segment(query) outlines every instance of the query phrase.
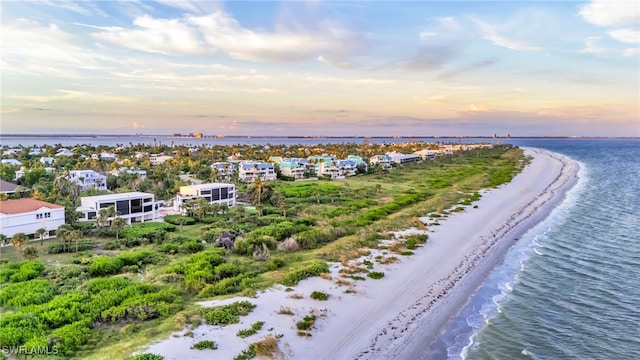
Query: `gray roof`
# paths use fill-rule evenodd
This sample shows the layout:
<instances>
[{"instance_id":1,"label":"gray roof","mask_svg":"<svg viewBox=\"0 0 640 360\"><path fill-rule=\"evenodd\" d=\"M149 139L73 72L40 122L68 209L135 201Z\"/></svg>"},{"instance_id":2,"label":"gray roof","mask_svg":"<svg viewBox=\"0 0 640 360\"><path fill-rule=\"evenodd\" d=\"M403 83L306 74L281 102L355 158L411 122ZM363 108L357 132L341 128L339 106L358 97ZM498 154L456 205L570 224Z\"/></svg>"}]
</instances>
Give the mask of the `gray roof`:
<instances>
[{"instance_id":1,"label":"gray roof","mask_svg":"<svg viewBox=\"0 0 640 360\"><path fill-rule=\"evenodd\" d=\"M15 192L23 191L27 189L17 184L16 184L2 180L0 180L0 193Z\"/></svg>"}]
</instances>

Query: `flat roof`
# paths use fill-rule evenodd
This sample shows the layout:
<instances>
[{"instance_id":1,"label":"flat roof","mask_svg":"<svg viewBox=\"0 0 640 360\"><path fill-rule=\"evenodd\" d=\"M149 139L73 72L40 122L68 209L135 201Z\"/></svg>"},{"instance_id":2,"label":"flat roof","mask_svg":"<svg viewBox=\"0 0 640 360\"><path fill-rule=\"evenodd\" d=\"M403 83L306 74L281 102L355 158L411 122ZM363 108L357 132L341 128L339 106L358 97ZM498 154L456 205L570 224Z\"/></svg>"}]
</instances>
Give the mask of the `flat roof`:
<instances>
[{"instance_id":1,"label":"flat roof","mask_svg":"<svg viewBox=\"0 0 640 360\"><path fill-rule=\"evenodd\" d=\"M125 193L118 193L102 195L90 196L85 197L81 197L81 201L89 200L90 201L99 201L120 200L133 198L137 198L153 196L154 195L150 193L138 192L127 192Z\"/></svg>"},{"instance_id":2,"label":"flat roof","mask_svg":"<svg viewBox=\"0 0 640 360\"><path fill-rule=\"evenodd\" d=\"M203 183L205 184L189 185L181 186L181 188L182 188L203 189L221 187L235 186L233 184L227 183Z\"/></svg>"}]
</instances>

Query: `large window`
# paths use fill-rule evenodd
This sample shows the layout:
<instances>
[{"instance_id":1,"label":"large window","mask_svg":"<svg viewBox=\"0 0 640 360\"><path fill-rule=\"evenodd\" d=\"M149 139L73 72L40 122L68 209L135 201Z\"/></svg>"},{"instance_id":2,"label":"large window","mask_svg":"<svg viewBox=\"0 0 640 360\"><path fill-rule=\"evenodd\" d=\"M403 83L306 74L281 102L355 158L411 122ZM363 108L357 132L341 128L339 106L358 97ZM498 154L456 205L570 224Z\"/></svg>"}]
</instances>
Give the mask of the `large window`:
<instances>
[{"instance_id":1,"label":"large window","mask_svg":"<svg viewBox=\"0 0 640 360\"><path fill-rule=\"evenodd\" d=\"M220 189L213 189L212 197L212 201L216 201L220 199Z\"/></svg>"},{"instance_id":2,"label":"large window","mask_svg":"<svg viewBox=\"0 0 640 360\"><path fill-rule=\"evenodd\" d=\"M138 213L142 212L143 208L142 207L142 200L140 199L132 199L131 202L131 213Z\"/></svg>"},{"instance_id":3,"label":"large window","mask_svg":"<svg viewBox=\"0 0 640 360\"><path fill-rule=\"evenodd\" d=\"M220 189L220 198L223 199L228 199L228 188L225 187Z\"/></svg>"},{"instance_id":4,"label":"large window","mask_svg":"<svg viewBox=\"0 0 640 360\"><path fill-rule=\"evenodd\" d=\"M130 214L130 210L129 201L127 200L120 200L122 201L117 201L116 206L116 212L120 214L121 215L126 215Z\"/></svg>"}]
</instances>

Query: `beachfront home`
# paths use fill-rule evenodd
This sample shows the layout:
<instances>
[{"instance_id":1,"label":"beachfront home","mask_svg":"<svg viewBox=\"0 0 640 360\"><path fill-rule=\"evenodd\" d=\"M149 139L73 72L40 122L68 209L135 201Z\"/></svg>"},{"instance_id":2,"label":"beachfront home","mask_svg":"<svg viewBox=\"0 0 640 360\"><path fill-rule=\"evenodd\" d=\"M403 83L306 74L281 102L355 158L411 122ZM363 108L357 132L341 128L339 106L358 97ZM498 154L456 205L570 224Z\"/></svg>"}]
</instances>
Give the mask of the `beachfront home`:
<instances>
[{"instance_id":1,"label":"beachfront home","mask_svg":"<svg viewBox=\"0 0 640 360\"><path fill-rule=\"evenodd\" d=\"M102 152L100 155L100 159L102 160L109 161L113 161L116 159L116 155L112 153Z\"/></svg>"},{"instance_id":2,"label":"beachfront home","mask_svg":"<svg viewBox=\"0 0 640 360\"><path fill-rule=\"evenodd\" d=\"M181 186L179 191L174 202L174 210L182 210L182 206L187 201L199 198L204 198L211 204L218 204L225 205L229 207L235 206L236 193L234 184L224 183L206 183L202 184L185 186Z\"/></svg>"},{"instance_id":3,"label":"beachfront home","mask_svg":"<svg viewBox=\"0 0 640 360\"><path fill-rule=\"evenodd\" d=\"M104 195L81 197L80 202L80 206L76 210L84 215L78 221L94 221L97 217L101 209L113 207L118 215L129 223L153 221L159 219L159 209L162 202L156 202L153 194L141 192L128 192L126 193L119 193ZM111 217L107 220L110 222L113 218Z\"/></svg>"},{"instance_id":4,"label":"beachfront home","mask_svg":"<svg viewBox=\"0 0 640 360\"><path fill-rule=\"evenodd\" d=\"M9 148L3 152L3 156L8 156L15 155L22 150L19 148Z\"/></svg>"},{"instance_id":5,"label":"beachfront home","mask_svg":"<svg viewBox=\"0 0 640 360\"><path fill-rule=\"evenodd\" d=\"M42 228L46 230L45 237L47 237L65 223L65 208L62 206L30 198L25 198L21 199L0 201L0 233L10 238L17 233L23 233L29 236L33 236L38 229Z\"/></svg>"},{"instance_id":6,"label":"beachfront home","mask_svg":"<svg viewBox=\"0 0 640 360\"><path fill-rule=\"evenodd\" d=\"M422 160L432 160L439 156L443 154L443 150L424 149L415 152L413 153L421 157Z\"/></svg>"},{"instance_id":7,"label":"beachfront home","mask_svg":"<svg viewBox=\"0 0 640 360\"><path fill-rule=\"evenodd\" d=\"M28 154L30 156L37 156L41 155L44 151L43 149L39 148L31 148Z\"/></svg>"},{"instance_id":8,"label":"beachfront home","mask_svg":"<svg viewBox=\"0 0 640 360\"><path fill-rule=\"evenodd\" d=\"M107 177L93 170L73 170L69 172L68 179L78 185L82 191L87 190L91 188L98 190L107 190Z\"/></svg>"},{"instance_id":9,"label":"beachfront home","mask_svg":"<svg viewBox=\"0 0 640 360\"><path fill-rule=\"evenodd\" d=\"M274 165L269 163L249 161L244 162L240 163L238 173L239 178L241 181L249 183L254 181L258 178L263 181L275 180L277 177Z\"/></svg>"},{"instance_id":10,"label":"beachfront home","mask_svg":"<svg viewBox=\"0 0 640 360\"><path fill-rule=\"evenodd\" d=\"M343 168L339 165L337 161L331 160L324 160L315 163L315 172L318 177L327 177L331 179L335 179L344 178Z\"/></svg>"}]
</instances>

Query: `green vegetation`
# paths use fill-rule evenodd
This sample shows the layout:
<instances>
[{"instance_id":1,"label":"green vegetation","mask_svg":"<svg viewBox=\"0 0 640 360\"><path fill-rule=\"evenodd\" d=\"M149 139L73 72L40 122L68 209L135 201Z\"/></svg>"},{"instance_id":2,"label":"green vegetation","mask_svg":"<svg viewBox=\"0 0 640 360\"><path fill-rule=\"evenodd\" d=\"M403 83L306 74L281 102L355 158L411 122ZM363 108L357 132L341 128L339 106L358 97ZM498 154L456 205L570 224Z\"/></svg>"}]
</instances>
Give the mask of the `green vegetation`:
<instances>
[{"instance_id":1,"label":"green vegetation","mask_svg":"<svg viewBox=\"0 0 640 360\"><path fill-rule=\"evenodd\" d=\"M373 279L380 279L385 276L384 272L378 272L372 271L367 274L367 276Z\"/></svg>"},{"instance_id":2,"label":"green vegetation","mask_svg":"<svg viewBox=\"0 0 640 360\"><path fill-rule=\"evenodd\" d=\"M200 310L203 319L210 325L222 325L238 323L240 316L245 316L251 312L257 306L247 301L242 301L240 302L235 302L229 305L211 308L204 308Z\"/></svg>"},{"instance_id":3,"label":"green vegetation","mask_svg":"<svg viewBox=\"0 0 640 360\"><path fill-rule=\"evenodd\" d=\"M296 325L297 329L303 331L307 331L311 329L315 323L316 319L316 315L307 315L300 321L296 323Z\"/></svg>"},{"instance_id":4,"label":"green vegetation","mask_svg":"<svg viewBox=\"0 0 640 360\"><path fill-rule=\"evenodd\" d=\"M329 296L329 295L323 292L315 291L313 291L310 296L313 299L321 301L325 301L328 300Z\"/></svg>"},{"instance_id":5,"label":"green vegetation","mask_svg":"<svg viewBox=\"0 0 640 360\"><path fill-rule=\"evenodd\" d=\"M185 209L190 216L173 215L165 218L165 222L145 222L127 226L99 223L76 223L74 211L81 193L70 184L38 169L28 173L22 180L36 198L66 206L68 223L54 239L36 239L33 246L16 237L16 247L3 247L0 265L0 344L9 346L57 344L63 357L101 359L126 358L154 339L202 322L218 325L236 323L255 306L243 301L212 309L196 307L194 301L235 294L250 295L275 283L292 286L307 278L331 272L326 261L341 261L361 256L393 230L425 226L417 219L427 213L435 220L446 215L445 209L465 208L480 198L478 190L508 181L524 164L521 150L498 145L493 149L480 149L387 171L372 167L370 173L338 181L276 181L259 184L237 184L238 193L256 206L256 210L223 207L207 208L195 203ZM153 147L153 153L174 150L175 163L155 167L142 160L136 165L149 172L145 181L128 176L107 178L110 190L151 191L160 199L169 199L182 183L178 176L181 171L188 172L203 180L215 181L209 165L213 161L223 161L230 152L257 159L265 155L248 146L239 145L232 148L202 148L199 157L192 157L186 148ZM350 153L364 156L389 151L414 151L423 146L419 144L390 144L384 147L354 144L330 145L320 150L342 157ZM394 254L407 254L428 240L427 235L410 235L396 241ZM75 156L60 159L63 169L104 167L110 171L112 164L93 164ZM374 262L365 259L362 267L342 276L364 281L363 273L372 278L385 274L371 271ZM273 145L269 153L305 157L310 148ZM245 355L260 353L262 347L277 350L277 339L272 339L259 346L252 344ZM309 330L315 322L315 314L302 319L301 335L310 336ZM224 246L219 241L223 232L233 235L234 241ZM397 256L382 256L375 261L382 264L398 261ZM108 149L88 146L78 151L90 154ZM122 153L140 151L145 148L133 146ZM153 354L144 354L135 359L155 359ZM280 313L293 315L293 311L283 308ZM22 260L35 255L40 261Z\"/></svg>"},{"instance_id":6,"label":"green vegetation","mask_svg":"<svg viewBox=\"0 0 640 360\"><path fill-rule=\"evenodd\" d=\"M204 340L197 343L195 343L192 347L192 349L203 350L208 349L212 350L216 350L218 345L214 342L209 340Z\"/></svg>"},{"instance_id":7,"label":"green vegetation","mask_svg":"<svg viewBox=\"0 0 640 360\"><path fill-rule=\"evenodd\" d=\"M262 320L251 325L252 326L248 329L244 329L240 330L235 334L239 337L244 338L255 334L263 328L264 323Z\"/></svg>"}]
</instances>

